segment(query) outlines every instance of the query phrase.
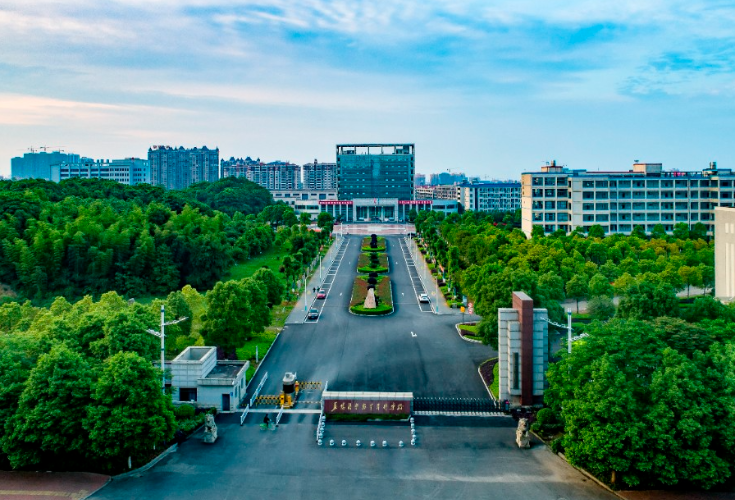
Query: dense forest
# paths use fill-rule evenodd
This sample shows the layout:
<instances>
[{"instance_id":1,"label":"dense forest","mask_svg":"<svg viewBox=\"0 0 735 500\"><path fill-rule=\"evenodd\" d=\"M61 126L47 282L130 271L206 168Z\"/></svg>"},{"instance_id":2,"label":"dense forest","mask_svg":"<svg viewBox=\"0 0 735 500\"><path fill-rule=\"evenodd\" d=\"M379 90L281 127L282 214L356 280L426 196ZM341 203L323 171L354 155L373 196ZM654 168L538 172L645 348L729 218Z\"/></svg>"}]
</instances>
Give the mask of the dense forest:
<instances>
[{"instance_id":1,"label":"dense forest","mask_svg":"<svg viewBox=\"0 0 735 500\"><path fill-rule=\"evenodd\" d=\"M0 181L0 281L31 300L61 295L71 299L113 290L128 297L166 294L187 284L202 288L210 288L234 262L257 254L271 247L275 236L270 223L283 223L283 210L263 210L273 202L270 193L265 189L245 179L226 178L214 183L197 183L182 191L168 191L148 185L126 186L115 182L92 179L72 179L56 183L40 180ZM289 223L294 224L296 219L291 210Z\"/></svg>"},{"instance_id":2,"label":"dense forest","mask_svg":"<svg viewBox=\"0 0 735 500\"><path fill-rule=\"evenodd\" d=\"M551 319L563 323L565 314L559 304L563 299L588 299L585 321L574 332L588 335L575 343L570 356L565 349L556 353L547 373L549 387L544 397L548 407L538 412L534 430L548 439L555 451L563 451L570 463L586 469L605 482L619 488L668 488L675 487L707 489L735 482L735 437L731 430L735 422L735 306L722 304L708 294L691 300L677 298L677 292L693 287L712 289L714 278L714 246L703 225L678 224L670 236L659 225L649 236L639 227L630 235L605 235L600 226L594 226L587 232L557 232L546 236L536 227L531 238L498 217L477 213L447 216L421 212L416 222L423 247L455 293L469 295L482 319L480 330L488 343L497 345L497 307L510 307L513 290L527 291L538 307L548 307Z\"/></svg>"},{"instance_id":3,"label":"dense forest","mask_svg":"<svg viewBox=\"0 0 735 500\"><path fill-rule=\"evenodd\" d=\"M529 240L522 231L487 214L469 212L462 215L452 214L446 217L436 212L420 212L417 217L416 226L433 259L445 270L445 276L457 293L469 296L482 320L480 330L491 345L497 343L497 308L510 307L512 290L523 290L533 297L537 306L549 308L550 319L565 322L565 315L559 303L566 299L589 299L593 314L604 320L616 313L620 316L643 319L665 316L679 316L676 293L691 286L712 288L714 280L714 242L706 239L706 232L701 224L690 230L686 224L677 225L672 235L667 235L661 226L647 236L639 227L629 236L615 234L606 237L599 226L592 227L588 235L578 231L567 234L562 231L546 236L536 230ZM611 300L613 296L621 296L621 306L616 311Z\"/></svg>"},{"instance_id":4,"label":"dense forest","mask_svg":"<svg viewBox=\"0 0 735 500\"><path fill-rule=\"evenodd\" d=\"M105 181L72 180L57 184L39 181L0 184L1 281L10 284L24 295L52 303L46 308L21 297L0 301L0 469L82 470L115 473L144 464L180 432L190 431L200 425L203 416L172 406L171 396L161 392L161 373L158 367L159 340L145 331L157 328L162 304L168 318L185 317L189 320L166 327L166 351L169 359L190 345L217 345L219 357L236 357L237 348L271 324L274 307L280 305L290 281L301 277L330 237L332 220L320 216L321 233L299 223L293 209L283 204L271 204L269 192L243 179L225 179L215 183L194 185L187 190L166 192L150 186L129 187ZM234 261L244 261L275 245L285 256L278 272L264 266L239 279L221 280ZM131 298L152 293L160 297L145 305Z\"/></svg>"}]
</instances>

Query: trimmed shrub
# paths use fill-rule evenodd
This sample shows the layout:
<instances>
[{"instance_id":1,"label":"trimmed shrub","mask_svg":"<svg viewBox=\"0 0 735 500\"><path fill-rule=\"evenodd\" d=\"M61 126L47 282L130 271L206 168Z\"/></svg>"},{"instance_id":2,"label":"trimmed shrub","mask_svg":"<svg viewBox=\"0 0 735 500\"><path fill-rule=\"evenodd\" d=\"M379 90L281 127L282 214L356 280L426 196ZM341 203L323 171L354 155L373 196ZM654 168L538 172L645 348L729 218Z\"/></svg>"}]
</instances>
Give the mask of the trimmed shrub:
<instances>
[{"instance_id":1,"label":"trimmed shrub","mask_svg":"<svg viewBox=\"0 0 735 500\"><path fill-rule=\"evenodd\" d=\"M181 420L190 418L194 417L195 413L195 407L188 404L184 404L174 408L174 413L177 419Z\"/></svg>"}]
</instances>

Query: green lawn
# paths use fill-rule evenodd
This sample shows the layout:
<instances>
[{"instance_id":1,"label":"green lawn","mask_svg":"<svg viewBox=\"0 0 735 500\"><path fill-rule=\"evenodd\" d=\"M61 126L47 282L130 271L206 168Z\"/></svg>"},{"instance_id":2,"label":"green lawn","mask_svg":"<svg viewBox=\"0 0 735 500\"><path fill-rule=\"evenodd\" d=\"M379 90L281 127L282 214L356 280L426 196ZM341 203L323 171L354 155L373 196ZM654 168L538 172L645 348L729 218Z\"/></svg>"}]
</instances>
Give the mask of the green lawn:
<instances>
[{"instance_id":1,"label":"green lawn","mask_svg":"<svg viewBox=\"0 0 735 500\"><path fill-rule=\"evenodd\" d=\"M289 253L285 249L273 247L259 255L249 259L247 261L236 264L231 268L224 280L239 280L250 276L263 267L269 267L277 276L281 277L279 270L284 257Z\"/></svg>"},{"instance_id":2,"label":"green lawn","mask_svg":"<svg viewBox=\"0 0 735 500\"><path fill-rule=\"evenodd\" d=\"M499 398L499 363L496 363L493 369L493 382L491 385L490 389L495 398Z\"/></svg>"}]
</instances>

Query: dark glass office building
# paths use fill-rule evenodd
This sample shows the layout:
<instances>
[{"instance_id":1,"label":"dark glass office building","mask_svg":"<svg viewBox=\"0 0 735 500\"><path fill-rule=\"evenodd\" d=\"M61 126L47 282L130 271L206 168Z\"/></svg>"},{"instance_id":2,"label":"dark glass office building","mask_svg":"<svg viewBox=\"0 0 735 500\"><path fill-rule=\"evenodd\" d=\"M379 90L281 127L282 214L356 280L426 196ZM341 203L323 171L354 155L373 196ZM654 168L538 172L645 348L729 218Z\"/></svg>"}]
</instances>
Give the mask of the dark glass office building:
<instances>
[{"instance_id":1,"label":"dark glass office building","mask_svg":"<svg viewBox=\"0 0 735 500\"><path fill-rule=\"evenodd\" d=\"M342 144L336 146L337 151L337 187L339 200L372 199L385 199L412 200L414 196L415 144Z\"/></svg>"}]
</instances>

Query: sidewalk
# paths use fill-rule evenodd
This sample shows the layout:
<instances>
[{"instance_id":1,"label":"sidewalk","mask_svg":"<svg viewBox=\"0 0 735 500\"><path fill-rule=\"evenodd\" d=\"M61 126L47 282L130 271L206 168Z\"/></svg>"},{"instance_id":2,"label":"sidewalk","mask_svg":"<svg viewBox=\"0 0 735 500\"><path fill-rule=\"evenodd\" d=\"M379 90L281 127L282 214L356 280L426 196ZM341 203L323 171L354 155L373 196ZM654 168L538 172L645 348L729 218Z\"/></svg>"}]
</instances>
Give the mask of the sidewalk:
<instances>
[{"instance_id":1,"label":"sidewalk","mask_svg":"<svg viewBox=\"0 0 735 500\"><path fill-rule=\"evenodd\" d=\"M35 500L39 498L50 499L71 499L80 500L86 498L104 486L109 481L109 476L100 474L79 472L35 472L13 471L0 471L0 498L16 500Z\"/></svg>"},{"instance_id":2,"label":"sidewalk","mask_svg":"<svg viewBox=\"0 0 735 500\"><path fill-rule=\"evenodd\" d=\"M461 315L461 309L451 309L438 286L438 279L431 274L424 256L419 250L415 239L410 239L407 244L415 264L417 271L427 293L431 297L432 305L437 308L437 314L442 315Z\"/></svg>"},{"instance_id":3,"label":"sidewalk","mask_svg":"<svg viewBox=\"0 0 735 500\"><path fill-rule=\"evenodd\" d=\"M314 288L319 289L324 281L327 273L337 254L344 237L337 235L329 250L322 260L322 266L321 279L318 262L318 258L311 275L308 279L306 291L304 294L303 285L303 279L300 281L301 285L299 297L291 312L286 320L286 324L293 323L302 323L305 317L308 307L311 307L315 300Z\"/></svg>"}]
</instances>

